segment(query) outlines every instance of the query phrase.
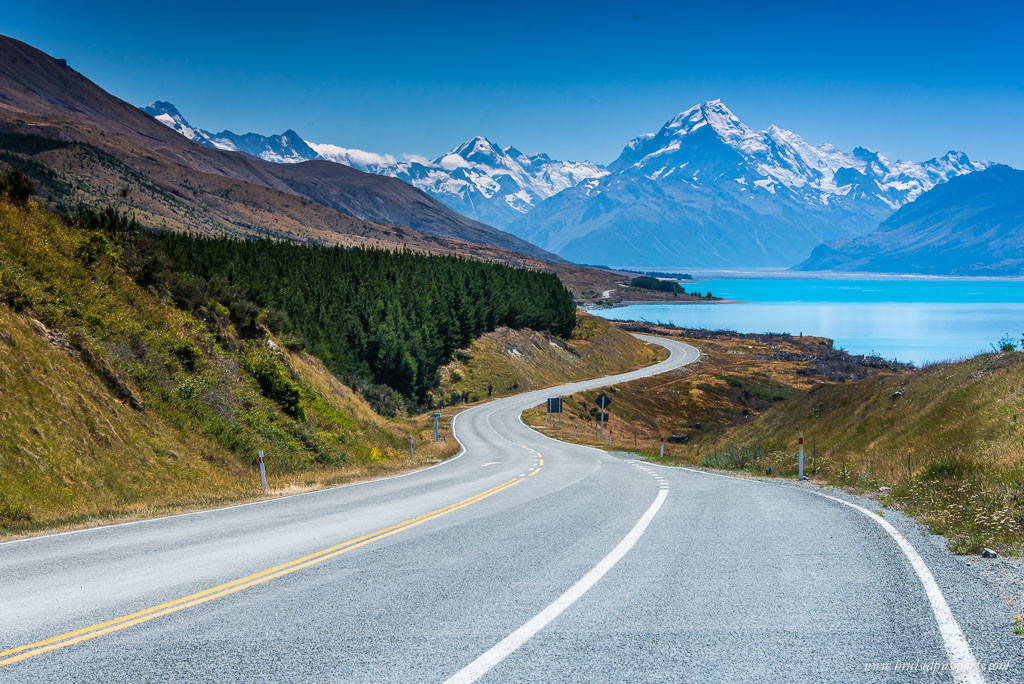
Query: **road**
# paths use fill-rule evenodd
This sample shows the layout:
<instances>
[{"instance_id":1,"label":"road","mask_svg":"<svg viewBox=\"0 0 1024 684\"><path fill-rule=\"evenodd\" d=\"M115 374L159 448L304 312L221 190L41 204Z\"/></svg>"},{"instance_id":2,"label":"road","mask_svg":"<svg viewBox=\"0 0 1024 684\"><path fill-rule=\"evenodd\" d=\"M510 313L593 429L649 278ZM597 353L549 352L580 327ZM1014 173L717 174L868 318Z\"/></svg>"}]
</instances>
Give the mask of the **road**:
<instances>
[{"instance_id":1,"label":"road","mask_svg":"<svg viewBox=\"0 0 1024 684\"><path fill-rule=\"evenodd\" d=\"M656 465L546 438L520 423L520 411L555 396L676 369L697 359L698 350L678 342L658 339L672 354L661 364L621 375L498 400L464 411L454 423L465 452L450 462L399 477L211 511L0 544L0 682L79 681L689 681L951 681L950 661L968 664L959 681L1022 681L1021 649L992 590L908 521L889 513L878 519L805 487L745 480Z\"/></svg>"}]
</instances>

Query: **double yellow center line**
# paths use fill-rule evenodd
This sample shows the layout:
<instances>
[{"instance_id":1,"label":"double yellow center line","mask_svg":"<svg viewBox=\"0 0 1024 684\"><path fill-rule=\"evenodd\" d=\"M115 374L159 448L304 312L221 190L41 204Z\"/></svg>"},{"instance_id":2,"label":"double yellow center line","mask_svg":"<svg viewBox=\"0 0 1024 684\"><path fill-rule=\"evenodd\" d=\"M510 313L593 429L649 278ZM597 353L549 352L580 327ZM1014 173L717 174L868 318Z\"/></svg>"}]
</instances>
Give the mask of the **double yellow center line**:
<instances>
[{"instance_id":1,"label":"double yellow center line","mask_svg":"<svg viewBox=\"0 0 1024 684\"><path fill-rule=\"evenodd\" d=\"M517 477L471 497L445 507L302 557L257 573L193 594L110 620L40 641L0 652L0 667L16 663L55 650L86 641L213 600L266 582L314 565L471 505L522 482L523 478Z\"/></svg>"}]
</instances>

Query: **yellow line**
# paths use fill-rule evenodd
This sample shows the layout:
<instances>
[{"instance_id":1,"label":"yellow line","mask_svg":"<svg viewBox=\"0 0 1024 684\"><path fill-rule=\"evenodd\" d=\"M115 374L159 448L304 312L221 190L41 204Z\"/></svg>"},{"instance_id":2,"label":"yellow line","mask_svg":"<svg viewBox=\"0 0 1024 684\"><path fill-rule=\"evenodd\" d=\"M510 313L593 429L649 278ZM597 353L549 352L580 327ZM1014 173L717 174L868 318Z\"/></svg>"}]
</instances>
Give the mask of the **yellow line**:
<instances>
[{"instance_id":1,"label":"yellow line","mask_svg":"<svg viewBox=\"0 0 1024 684\"><path fill-rule=\"evenodd\" d=\"M408 520L356 538L261 572L165 603L41 641L0 652L0 656L11 656L0 661L0 666L10 665L35 656L85 641L228 595L311 566L397 533L411 528L478 502L521 482L522 478L514 478L497 486L461 501Z\"/></svg>"},{"instance_id":2,"label":"yellow line","mask_svg":"<svg viewBox=\"0 0 1024 684\"><path fill-rule=\"evenodd\" d=\"M543 466L544 465L544 461L543 458L540 458L538 464L539 466Z\"/></svg>"},{"instance_id":3,"label":"yellow line","mask_svg":"<svg viewBox=\"0 0 1024 684\"><path fill-rule=\"evenodd\" d=\"M538 467L534 469L534 470L527 474L527 477L530 477L536 474L541 469Z\"/></svg>"}]
</instances>

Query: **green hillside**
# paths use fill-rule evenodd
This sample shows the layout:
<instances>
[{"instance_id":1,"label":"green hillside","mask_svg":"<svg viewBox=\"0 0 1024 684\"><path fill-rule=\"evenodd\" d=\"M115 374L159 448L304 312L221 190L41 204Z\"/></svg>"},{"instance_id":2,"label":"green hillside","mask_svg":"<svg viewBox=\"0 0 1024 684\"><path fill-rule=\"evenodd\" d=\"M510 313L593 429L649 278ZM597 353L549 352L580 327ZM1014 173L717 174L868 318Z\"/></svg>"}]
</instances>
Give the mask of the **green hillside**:
<instances>
[{"instance_id":1,"label":"green hillside","mask_svg":"<svg viewBox=\"0 0 1024 684\"><path fill-rule=\"evenodd\" d=\"M0 532L18 532L117 516L143 515L259 495L255 464L257 451L266 451L272 494L407 468L409 438L416 439L419 463L439 460L455 450L455 443L432 444L426 420L399 392L413 400L431 377L431 366L421 372L425 383L395 387L377 381L392 381L361 347L347 357L338 356L330 323L371 343L382 336L380 322L407 331L425 311L438 311L437 288L400 299L401 286L435 276L457 300L456 312L481 311L470 329L450 330L426 361L439 365L445 354L500 320L537 325L545 315L557 331L559 309L572 301L554 276L458 259L417 254L177 238L163 242L118 213L83 210L63 219L31 202L4 177L0 194L0 266ZM283 261L269 287L259 287L232 272L212 273L222 257L255 267L252 273L265 277L279 255ZM488 304L506 283L535 287L529 308L509 303L499 312ZM179 258L186 251L210 276L179 272L164 250L173 245ZM340 288L327 271L336 267L349 277L375 272L363 287ZM383 300L384 319L365 311L367 292ZM339 369L361 388L359 394L338 380ZM321 308L321 318L296 303L301 299ZM373 409L367 398L394 415L388 419ZM406 345L417 343L415 334L395 339ZM331 367L303 349L323 352Z\"/></svg>"}]
</instances>

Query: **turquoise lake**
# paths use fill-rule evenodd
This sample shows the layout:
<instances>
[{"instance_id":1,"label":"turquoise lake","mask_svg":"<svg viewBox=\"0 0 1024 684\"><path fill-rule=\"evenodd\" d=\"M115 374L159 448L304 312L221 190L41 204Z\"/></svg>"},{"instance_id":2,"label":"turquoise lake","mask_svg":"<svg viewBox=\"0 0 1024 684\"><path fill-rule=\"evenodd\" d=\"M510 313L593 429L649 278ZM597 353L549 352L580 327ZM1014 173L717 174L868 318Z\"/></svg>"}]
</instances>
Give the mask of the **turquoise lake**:
<instances>
[{"instance_id":1,"label":"turquoise lake","mask_svg":"<svg viewBox=\"0 0 1024 684\"><path fill-rule=\"evenodd\" d=\"M1019 344L1024 333L1024 282L1001 280L861 280L765 279L709 279L684 284L687 291L697 290L740 303L718 304L639 304L592 312L609 319L672 323L683 327L732 330L740 332L781 332L824 336L834 339L836 346L858 354L877 353L882 357L920 364L964 357L991 350L992 345L1008 334Z\"/></svg>"}]
</instances>

